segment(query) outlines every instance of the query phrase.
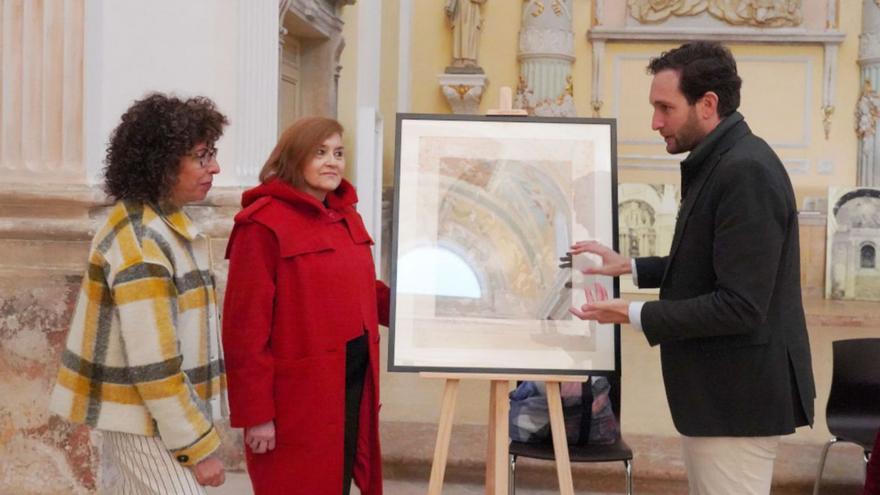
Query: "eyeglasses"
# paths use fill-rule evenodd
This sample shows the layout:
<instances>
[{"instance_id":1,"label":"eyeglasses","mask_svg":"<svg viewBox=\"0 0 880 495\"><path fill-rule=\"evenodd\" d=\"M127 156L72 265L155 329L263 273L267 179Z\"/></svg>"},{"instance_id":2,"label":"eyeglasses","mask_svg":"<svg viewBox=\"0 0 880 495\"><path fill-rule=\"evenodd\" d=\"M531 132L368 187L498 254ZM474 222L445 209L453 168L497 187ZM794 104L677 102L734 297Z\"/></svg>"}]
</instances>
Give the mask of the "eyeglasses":
<instances>
[{"instance_id":1,"label":"eyeglasses","mask_svg":"<svg viewBox=\"0 0 880 495\"><path fill-rule=\"evenodd\" d=\"M194 153L188 153L187 156L197 159L199 163L202 168L206 168L212 161L216 157L218 152L217 148L212 146L212 147L203 149Z\"/></svg>"}]
</instances>

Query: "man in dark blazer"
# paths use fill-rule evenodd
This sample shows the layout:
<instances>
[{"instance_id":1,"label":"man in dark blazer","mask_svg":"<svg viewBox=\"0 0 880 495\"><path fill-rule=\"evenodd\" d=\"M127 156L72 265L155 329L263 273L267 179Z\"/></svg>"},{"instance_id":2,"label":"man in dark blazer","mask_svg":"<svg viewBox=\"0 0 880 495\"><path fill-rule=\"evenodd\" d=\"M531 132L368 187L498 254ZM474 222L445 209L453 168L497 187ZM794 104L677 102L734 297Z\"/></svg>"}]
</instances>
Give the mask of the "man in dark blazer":
<instances>
[{"instance_id":1,"label":"man in dark blazer","mask_svg":"<svg viewBox=\"0 0 880 495\"><path fill-rule=\"evenodd\" d=\"M594 241L575 243L571 252L599 254L604 264L584 272L615 276L632 273L639 287L660 287L659 301L631 302L620 299L592 302L571 310L577 317L607 323L630 323L643 331L650 345L660 345L662 368L669 406L676 428L683 436L683 449L691 494L768 494L779 436L793 433L796 427L812 424L815 393L808 338L801 298L797 207L790 180L778 157L763 139L753 135L738 109L741 82L730 50L717 43L693 42L653 58L648 69L654 75L649 100L654 109L651 127L663 136L669 154L691 152L681 164L682 201L669 256L629 259Z\"/></svg>"}]
</instances>

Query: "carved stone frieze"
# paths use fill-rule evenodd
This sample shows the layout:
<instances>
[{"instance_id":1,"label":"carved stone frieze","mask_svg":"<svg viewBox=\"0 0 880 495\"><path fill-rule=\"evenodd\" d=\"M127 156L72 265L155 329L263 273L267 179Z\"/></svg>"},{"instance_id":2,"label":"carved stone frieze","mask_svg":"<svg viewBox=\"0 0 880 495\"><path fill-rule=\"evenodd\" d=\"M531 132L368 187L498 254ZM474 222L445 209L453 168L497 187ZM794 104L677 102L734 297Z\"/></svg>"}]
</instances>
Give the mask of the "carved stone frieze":
<instances>
[{"instance_id":1,"label":"carved stone frieze","mask_svg":"<svg viewBox=\"0 0 880 495\"><path fill-rule=\"evenodd\" d=\"M651 24L664 22L671 17L693 16L706 12L729 24L738 26L742 25L766 28L801 26L803 19L802 0L628 0L629 14L642 24Z\"/></svg>"},{"instance_id":2,"label":"carved stone frieze","mask_svg":"<svg viewBox=\"0 0 880 495\"><path fill-rule=\"evenodd\" d=\"M866 0L863 5L862 20L862 31L860 35L859 52L859 60L861 64L880 63L880 5L877 0L872 1Z\"/></svg>"},{"instance_id":3,"label":"carved stone frieze","mask_svg":"<svg viewBox=\"0 0 880 495\"><path fill-rule=\"evenodd\" d=\"M541 55L545 56L552 53L554 57L564 58L574 61L574 44L573 33L569 31L557 29L537 29L533 28L520 31L520 58L537 55Z\"/></svg>"},{"instance_id":4,"label":"carved stone frieze","mask_svg":"<svg viewBox=\"0 0 880 495\"><path fill-rule=\"evenodd\" d=\"M862 60L875 59L880 61L880 32L874 32L872 33L862 33L859 38L860 40L859 59Z\"/></svg>"}]
</instances>

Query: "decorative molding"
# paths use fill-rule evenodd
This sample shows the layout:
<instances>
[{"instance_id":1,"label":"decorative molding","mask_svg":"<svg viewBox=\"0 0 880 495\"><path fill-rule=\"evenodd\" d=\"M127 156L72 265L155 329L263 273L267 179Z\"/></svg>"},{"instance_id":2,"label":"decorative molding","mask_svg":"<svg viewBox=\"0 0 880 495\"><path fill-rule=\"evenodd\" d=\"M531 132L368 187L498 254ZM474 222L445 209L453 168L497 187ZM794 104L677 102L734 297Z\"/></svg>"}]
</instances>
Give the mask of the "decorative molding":
<instances>
[{"instance_id":1,"label":"decorative molding","mask_svg":"<svg viewBox=\"0 0 880 495\"><path fill-rule=\"evenodd\" d=\"M667 155L649 155L627 154L618 154L618 169L649 170L676 172L680 172L680 162L686 158L687 154Z\"/></svg>"},{"instance_id":2,"label":"decorative molding","mask_svg":"<svg viewBox=\"0 0 880 495\"><path fill-rule=\"evenodd\" d=\"M0 210L15 212L0 217L0 239L15 239L65 241L88 241L94 236L97 225L95 220L105 208L114 202L108 198L101 187L76 184L55 185L47 184L37 186L29 183L0 183ZM187 205L187 212L196 219L203 232L212 237L226 237L231 229L234 212L240 208L241 187L216 187L205 200ZM229 209L221 215L207 213L219 209Z\"/></svg>"},{"instance_id":3,"label":"decorative molding","mask_svg":"<svg viewBox=\"0 0 880 495\"><path fill-rule=\"evenodd\" d=\"M680 162L685 159L688 155L687 153L673 155L655 155L621 154L618 157L618 168L626 170L649 170L680 173ZM781 160L788 173L792 175L809 175L810 171L810 160L806 158L782 158Z\"/></svg>"},{"instance_id":4,"label":"decorative molding","mask_svg":"<svg viewBox=\"0 0 880 495\"><path fill-rule=\"evenodd\" d=\"M303 21L308 24L308 29L313 29L322 37L329 38L337 34L341 33L344 24L341 19L337 16L338 5L320 0L287 0L287 12L291 13ZM246 4L250 2L240 2Z\"/></svg>"},{"instance_id":5,"label":"decorative molding","mask_svg":"<svg viewBox=\"0 0 880 495\"><path fill-rule=\"evenodd\" d=\"M603 75L605 41L596 41L593 43L592 72L592 88L591 107L593 111L593 117L597 118L601 116L601 111L603 104L602 98L604 82L603 84L604 73Z\"/></svg>"},{"instance_id":6,"label":"decorative molding","mask_svg":"<svg viewBox=\"0 0 880 495\"><path fill-rule=\"evenodd\" d=\"M440 74L438 78L441 90L449 103L454 114L475 114L479 113L479 108L484 88L487 84L488 80L486 76L482 74Z\"/></svg>"},{"instance_id":7,"label":"decorative molding","mask_svg":"<svg viewBox=\"0 0 880 495\"><path fill-rule=\"evenodd\" d=\"M740 44L789 44L793 45L806 44L840 44L844 41L846 34L838 31L811 32L795 29L786 29L764 30L753 28L727 28L721 29L701 28L665 27L647 27L643 26L622 28L598 26L591 29L587 32L588 40L614 41L625 42L676 42L695 41L709 39L723 43Z\"/></svg>"}]
</instances>

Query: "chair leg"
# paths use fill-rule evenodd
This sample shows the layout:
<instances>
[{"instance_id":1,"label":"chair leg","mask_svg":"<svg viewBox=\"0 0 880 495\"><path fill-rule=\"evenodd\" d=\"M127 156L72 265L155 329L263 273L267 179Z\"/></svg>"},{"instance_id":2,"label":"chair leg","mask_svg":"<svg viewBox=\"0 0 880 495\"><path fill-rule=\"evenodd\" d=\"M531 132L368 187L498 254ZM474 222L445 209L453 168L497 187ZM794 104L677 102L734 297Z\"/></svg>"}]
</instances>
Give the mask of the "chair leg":
<instances>
[{"instance_id":1,"label":"chair leg","mask_svg":"<svg viewBox=\"0 0 880 495\"><path fill-rule=\"evenodd\" d=\"M632 495L632 465L630 460L624 460L626 475L626 495Z\"/></svg>"},{"instance_id":2,"label":"chair leg","mask_svg":"<svg viewBox=\"0 0 880 495\"><path fill-rule=\"evenodd\" d=\"M824 446L821 454L815 481L814 484L813 495L818 495L821 481L822 474L826 460L827 454L830 447L838 441L838 437L832 437Z\"/></svg>"},{"instance_id":3,"label":"chair leg","mask_svg":"<svg viewBox=\"0 0 880 495\"><path fill-rule=\"evenodd\" d=\"M508 491L509 495L515 495L515 478L516 458L517 456L513 455L509 455L509 476Z\"/></svg>"}]
</instances>

